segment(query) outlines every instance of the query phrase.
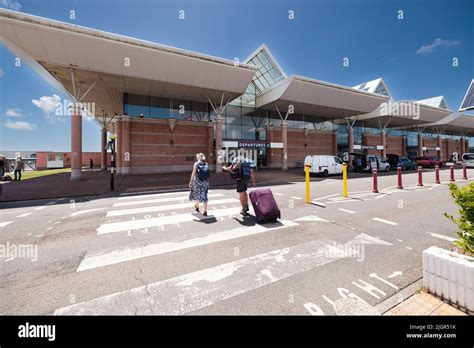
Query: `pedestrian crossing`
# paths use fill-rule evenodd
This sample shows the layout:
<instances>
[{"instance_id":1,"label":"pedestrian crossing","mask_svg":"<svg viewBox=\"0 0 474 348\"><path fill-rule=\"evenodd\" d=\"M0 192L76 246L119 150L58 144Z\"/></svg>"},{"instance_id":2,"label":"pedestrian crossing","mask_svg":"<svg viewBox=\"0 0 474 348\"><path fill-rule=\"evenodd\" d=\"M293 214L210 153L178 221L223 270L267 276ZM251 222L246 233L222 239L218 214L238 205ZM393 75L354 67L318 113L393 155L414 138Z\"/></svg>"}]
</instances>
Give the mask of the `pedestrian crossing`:
<instances>
[{"instance_id":1,"label":"pedestrian crossing","mask_svg":"<svg viewBox=\"0 0 474 348\"><path fill-rule=\"evenodd\" d=\"M127 248L120 250L115 250L111 252L88 256L82 261L77 270L82 271L89 269L120 263L146 257L158 255L171 252L224 241L232 239L254 235L265 232L269 232L284 228L297 226L299 224L287 220L283 220L266 226L258 225L241 227L221 232L210 233L203 236L189 239L177 242L165 242L148 245L144 247Z\"/></svg>"},{"instance_id":2,"label":"pedestrian crossing","mask_svg":"<svg viewBox=\"0 0 474 348\"><path fill-rule=\"evenodd\" d=\"M179 192L131 196L123 196L116 198L107 211L90 209L73 213L79 217L91 213L100 213L104 215L102 222L96 229L95 239L109 238L97 248L91 248L81 261L76 270L77 274L95 270L100 272L103 267L120 267L125 264L130 265L132 261L154 262L154 257L167 254L173 257L173 253L235 240L239 238L253 238L259 235L269 236L276 231L284 231L299 226L299 222L286 219L262 225L256 224L253 216L243 217L239 214L240 204L237 196L233 197L223 192L210 192L208 216L194 211L194 202L189 202L187 193ZM144 287L134 288L93 299L57 309L54 315L95 314L183 314L191 312L225 299L230 298L337 260L327 253L333 247L330 241L312 241L310 242L279 249L271 248L255 255L239 259L224 263L149 284ZM126 238L130 231L134 234L139 240ZM148 229L152 232L143 236L140 232ZM252 207L249 214L254 215Z\"/></svg>"},{"instance_id":3,"label":"pedestrian crossing","mask_svg":"<svg viewBox=\"0 0 474 348\"><path fill-rule=\"evenodd\" d=\"M188 208L189 209L193 208L194 204L193 201L189 203L183 203L173 204L162 206L151 206L139 208L125 209L109 211L106 216L109 217L138 214L157 212L182 209ZM230 198L225 198L227 199L210 200L208 204L209 206L226 204L231 203L238 203L239 201L238 199ZM139 201L134 203L140 203Z\"/></svg>"},{"instance_id":4,"label":"pedestrian crossing","mask_svg":"<svg viewBox=\"0 0 474 348\"><path fill-rule=\"evenodd\" d=\"M242 217L239 213L241 208L238 196L234 191L216 190L209 192L209 208L207 217L200 212L195 212L194 203L189 201L187 192L158 193L120 196L109 198L105 201L92 201L66 214L72 224L94 221L94 225L87 226L88 239L81 244L87 247L81 250L81 259L74 265L72 277L92 284L97 280L113 277L122 272L127 279L119 286L115 284L102 284L99 295L93 290L76 304L65 298L52 309L55 315L128 315L147 314L166 315L187 314L218 303L247 293L345 258L354 257L352 248L348 253L341 253L335 241L326 238L316 240L297 237L305 226L318 225L323 229L332 228L331 221L319 217L319 211L307 206L306 215L300 214L305 202L300 197L274 193L282 212L283 219L263 225L256 224L254 216ZM350 235L354 243L382 244L380 240L361 235L354 237L355 233ZM249 214L255 215L251 205Z\"/></svg>"},{"instance_id":5,"label":"pedestrian crossing","mask_svg":"<svg viewBox=\"0 0 474 348\"><path fill-rule=\"evenodd\" d=\"M116 293L55 310L55 315L179 315L185 314L230 298L329 263L351 255L330 251L335 247L328 241L313 241L264 253L230 262L132 289Z\"/></svg>"},{"instance_id":6,"label":"pedestrian crossing","mask_svg":"<svg viewBox=\"0 0 474 348\"><path fill-rule=\"evenodd\" d=\"M218 190L209 192L208 215L196 211L186 192L143 195L130 195L110 198L97 204L93 202L67 214L72 223L95 221L89 228L90 233L82 245L86 246L70 277L90 283L122 274L123 282L102 284L99 291L90 291L75 304L65 297L50 310L56 315L179 315L191 313L239 296L246 303L246 296L253 296L253 291L273 284L272 288L279 287L276 283L345 258L355 257L356 247L342 253L336 241L326 238L308 239L298 232L314 224L324 229L332 228L331 221L321 218L318 212L307 205L306 216L300 213L305 201L289 194L275 194L283 218L274 223L256 224L253 210L250 205L250 216L244 217L239 214L241 207L237 194L233 191ZM353 233L350 238L357 244L383 244L380 240Z\"/></svg>"}]
</instances>

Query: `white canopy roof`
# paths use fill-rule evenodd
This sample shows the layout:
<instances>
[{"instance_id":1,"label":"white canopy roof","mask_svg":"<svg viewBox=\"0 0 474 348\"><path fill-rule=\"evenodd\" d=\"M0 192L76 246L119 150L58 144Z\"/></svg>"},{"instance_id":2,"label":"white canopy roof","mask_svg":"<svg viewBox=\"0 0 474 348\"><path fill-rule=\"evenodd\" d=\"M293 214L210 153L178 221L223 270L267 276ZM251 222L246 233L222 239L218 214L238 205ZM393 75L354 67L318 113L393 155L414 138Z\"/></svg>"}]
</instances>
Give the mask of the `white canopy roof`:
<instances>
[{"instance_id":1,"label":"white canopy roof","mask_svg":"<svg viewBox=\"0 0 474 348\"><path fill-rule=\"evenodd\" d=\"M439 121L451 114L451 111L445 109L422 104L416 101L405 100L396 102L390 101L381 105L375 110L367 114L359 116L357 120L364 122L365 127L371 127L378 128L383 125L384 127L404 127L422 125Z\"/></svg>"},{"instance_id":2,"label":"white canopy roof","mask_svg":"<svg viewBox=\"0 0 474 348\"><path fill-rule=\"evenodd\" d=\"M290 104L294 106L294 112L298 114L311 115L330 118L338 118L367 113L372 111L388 99L388 97L372 93L359 91L352 88L308 78L295 75L293 75L281 81L270 88L257 95L256 103L258 108L275 110L275 104L282 112L286 111Z\"/></svg>"},{"instance_id":3,"label":"white canopy roof","mask_svg":"<svg viewBox=\"0 0 474 348\"><path fill-rule=\"evenodd\" d=\"M101 79L91 91L84 102L93 101L96 105L96 112L103 109L110 115L116 113L121 115L123 93L132 93L207 102L207 96L215 100L220 99L221 93L225 91L225 98L236 98L244 92L256 71L256 67L243 63L235 66L233 61L171 47L133 38L7 10L0 8L0 41L57 87L63 86L71 95L73 92L70 68L75 68L76 82L83 81L83 92L97 79ZM48 73L52 74L59 83L55 82Z\"/></svg>"},{"instance_id":4,"label":"white canopy roof","mask_svg":"<svg viewBox=\"0 0 474 348\"><path fill-rule=\"evenodd\" d=\"M424 125L423 126L425 132L432 132L446 134L450 135L465 136L474 136L474 117L466 114L458 113L452 113L447 117L437 122Z\"/></svg>"}]
</instances>

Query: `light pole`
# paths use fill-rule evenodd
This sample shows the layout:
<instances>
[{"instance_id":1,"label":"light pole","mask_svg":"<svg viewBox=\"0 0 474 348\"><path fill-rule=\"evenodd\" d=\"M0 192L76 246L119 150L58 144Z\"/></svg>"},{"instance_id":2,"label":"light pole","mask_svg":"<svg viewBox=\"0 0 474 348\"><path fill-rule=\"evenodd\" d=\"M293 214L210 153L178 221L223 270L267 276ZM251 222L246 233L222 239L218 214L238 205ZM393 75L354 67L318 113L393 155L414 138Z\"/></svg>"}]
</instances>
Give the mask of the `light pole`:
<instances>
[{"instance_id":1,"label":"light pole","mask_svg":"<svg viewBox=\"0 0 474 348\"><path fill-rule=\"evenodd\" d=\"M115 146L116 134L112 133L111 135L110 133L109 139L110 139L108 143L107 148L111 150L111 172L110 187L111 191L114 191L114 169L116 168L115 153Z\"/></svg>"}]
</instances>

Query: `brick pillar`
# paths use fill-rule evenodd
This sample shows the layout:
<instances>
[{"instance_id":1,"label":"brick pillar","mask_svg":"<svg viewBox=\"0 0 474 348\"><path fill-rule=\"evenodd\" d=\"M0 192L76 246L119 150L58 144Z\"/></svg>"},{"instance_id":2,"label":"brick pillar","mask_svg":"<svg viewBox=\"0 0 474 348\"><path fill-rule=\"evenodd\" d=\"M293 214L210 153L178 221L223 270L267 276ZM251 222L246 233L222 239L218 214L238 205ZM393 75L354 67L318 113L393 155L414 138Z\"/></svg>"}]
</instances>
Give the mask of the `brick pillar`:
<instances>
[{"instance_id":1,"label":"brick pillar","mask_svg":"<svg viewBox=\"0 0 474 348\"><path fill-rule=\"evenodd\" d=\"M349 153L354 152L354 144L353 127L351 126L349 126L348 133L348 151ZM347 167L349 168L352 166L353 158L352 156L348 156L348 163Z\"/></svg>"},{"instance_id":2,"label":"brick pillar","mask_svg":"<svg viewBox=\"0 0 474 348\"><path fill-rule=\"evenodd\" d=\"M386 132L384 129L381 129L381 145L383 146L382 153L382 158L384 159L386 158L387 150L387 144L386 137L387 139Z\"/></svg>"},{"instance_id":3,"label":"brick pillar","mask_svg":"<svg viewBox=\"0 0 474 348\"><path fill-rule=\"evenodd\" d=\"M348 144L349 152L353 152L354 150L354 143L353 128L354 127L350 126L348 132Z\"/></svg>"},{"instance_id":4,"label":"brick pillar","mask_svg":"<svg viewBox=\"0 0 474 348\"><path fill-rule=\"evenodd\" d=\"M106 148L107 144L107 130L105 127L101 129L101 168L102 170L106 170L107 168L107 152Z\"/></svg>"},{"instance_id":5,"label":"brick pillar","mask_svg":"<svg viewBox=\"0 0 474 348\"><path fill-rule=\"evenodd\" d=\"M406 157L407 155L407 138L408 137L404 136L401 138L402 146L402 157Z\"/></svg>"},{"instance_id":6,"label":"brick pillar","mask_svg":"<svg viewBox=\"0 0 474 348\"><path fill-rule=\"evenodd\" d=\"M282 137L283 146L282 161L282 170L288 170L288 141L287 137L288 125L286 121L282 121L281 123Z\"/></svg>"},{"instance_id":7,"label":"brick pillar","mask_svg":"<svg viewBox=\"0 0 474 348\"><path fill-rule=\"evenodd\" d=\"M460 139L460 150L461 154L460 152L459 157L460 159L462 155L467 152L466 150L466 146L465 139L466 138L462 137Z\"/></svg>"},{"instance_id":8,"label":"brick pillar","mask_svg":"<svg viewBox=\"0 0 474 348\"><path fill-rule=\"evenodd\" d=\"M122 130L121 128L122 142L121 148L122 154L121 162L122 164L122 169L121 174L131 174L131 153L130 136L131 118L123 115L122 120Z\"/></svg>"},{"instance_id":9,"label":"brick pillar","mask_svg":"<svg viewBox=\"0 0 474 348\"><path fill-rule=\"evenodd\" d=\"M442 160L442 146L441 137L438 135L436 143L436 147L439 147L439 150L437 150L437 155L438 159Z\"/></svg>"},{"instance_id":10,"label":"brick pillar","mask_svg":"<svg viewBox=\"0 0 474 348\"><path fill-rule=\"evenodd\" d=\"M70 181L76 181L81 180L82 172L81 167L82 169L82 108L79 103L72 106L71 123L71 172Z\"/></svg>"},{"instance_id":11,"label":"brick pillar","mask_svg":"<svg viewBox=\"0 0 474 348\"><path fill-rule=\"evenodd\" d=\"M451 156L449 145L450 142L449 139L445 139L446 145L446 159L447 161L450 160Z\"/></svg>"},{"instance_id":12,"label":"brick pillar","mask_svg":"<svg viewBox=\"0 0 474 348\"><path fill-rule=\"evenodd\" d=\"M222 172L222 158L219 162L219 157L221 156L222 152L222 143L223 139L222 130L222 125L223 121L222 117L219 113L216 117L216 166L215 170L217 174Z\"/></svg>"},{"instance_id":13,"label":"brick pillar","mask_svg":"<svg viewBox=\"0 0 474 348\"><path fill-rule=\"evenodd\" d=\"M215 157L213 154L213 150L214 130L214 126L212 122L207 122L206 129L206 152L207 150L206 156L209 164L211 165L216 164L215 161Z\"/></svg>"},{"instance_id":14,"label":"brick pillar","mask_svg":"<svg viewBox=\"0 0 474 348\"><path fill-rule=\"evenodd\" d=\"M338 153L338 134L337 130L332 132L332 143L333 153L336 157Z\"/></svg>"},{"instance_id":15,"label":"brick pillar","mask_svg":"<svg viewBox=\"0 0 474 348\"><path fill-rule=\"evenodd\" d=\"M422 150L423 144L423 138L421 133L418 133L418 157L424 156L423 155L423 148Z\"/></svg>"},{"instance_id":16,"label":"brick pillar","mask_svg":"<svg viewBox=\"0 0 474 348\"><path fill-rule=\"evenodd\" d=\"M116 136L117 134L116 143L116 160L115 158L116 164L116 168L117 174L121 174L122 168L122 163L123 153L121 147L123 142L122 139L122 122L121 117L118 117L118 119L116 123Z\"/></svg>"},{"instance_id":17,"label":"brick pillar","mask_svg":"<svg viewBox=\"0 0 474 348\"><path fill-rule=\"evenodd\" d=\"M267 125L266 128L266 138L269 143L274 142L274 130L273 126ZM268 147L266 151L267 163L267 167L271 168L272 160L274 153L273 149L269 148Z\"/></svg>"},{"instance_id":18,"label":"brick pillar","mask_svg":"<svg viewBox=\"0 0 474 348\"><path fill-rule=\"evenodd\" d=\"M467 137L465 141L465 151L466 153L470 152L470 148L469 143L470 137Z\"/></svg>"}]
</instances>

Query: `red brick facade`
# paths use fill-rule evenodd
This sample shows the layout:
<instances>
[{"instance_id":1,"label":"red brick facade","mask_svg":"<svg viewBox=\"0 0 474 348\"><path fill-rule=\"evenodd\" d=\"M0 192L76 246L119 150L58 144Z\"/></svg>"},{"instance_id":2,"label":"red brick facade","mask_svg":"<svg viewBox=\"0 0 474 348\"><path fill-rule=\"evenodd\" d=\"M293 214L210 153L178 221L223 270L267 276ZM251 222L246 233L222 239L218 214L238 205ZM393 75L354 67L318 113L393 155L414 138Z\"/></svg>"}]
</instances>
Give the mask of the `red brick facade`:
<instances>
[{"instance_id":1,"label":"red brick facade","mask_svg":"<svg viewBox=\"0 0 474 348\"><path fill-rule=\"evenodd\" d=\"M303 161L306 155L336 155L338 149L335 146L334 137L337 135L331 131L296 129L288 128L288 167L296 167L298 161ZM270 167L280 168L282 164L282 149L273 149L267 153L267 160ZM278 127L273 129L273 135L269 137L268 136L270 132L267 129L267 135L268 141L275 142L282 142L281 128Z\"/></svg>"},{"instance_id":2,"label":"red brick facade","mask_svg":"<svg viewBox=\"0 0 474 348\"><path fill-rule=\"evenodd\" d=\"M177 121L174 125L167 120L157 119L145 119L129 118L128 123L128 127L123 127L124 121L119 123L122 123L121 134L123 139L128 136L129 155L123 146L119 146L122 152L121 156L122 160L121 166L125 167L128 163L132 174L166 172L190 170L195 160L195 155L201 152L205 154L211 164L215 162L212 156L213 140L213 124L207 122ZM126 145L126 141L122 140L122 145Z\"/></svg>"},{"instance_id":3,"label":"red brick facade","mask_svg":"<svg viewBox=\"0 0 474 348\"><path fill-rule=\"evenodd\" d=\"M386 154L396 154L400 156L404 155L403 147L404 143L403 137L398 136L394 136L386 135ZM381 135L370 135L364 134L362 137L362 145L375 146L382 145ZM383 154L381 150L369 150L366 152L370 155L379 155Z\"/></svg>"},{"instance_id":4,"label":"red brick facade","mask_svg":"<svg viewBox=\"0 0 474 348\"><path fill-rule=\"evenodd\" d=\"M195 159L195 154L201 152L205 154L213 169L215 165L214 124L210 122L180 121L161 119L143 119L125 116L117 123L118 151L117 165L119 173L128 174L187 171L191 169ZM288 137L288 168L294 167L308 155L335 155L337 151L337 133L332 131L300 129L293 129L289 128L287 133ZM406 138L399 136L386 135L386 153L406 156ZM267 152L267 166L273 168L282 168L283 148L269 148ZM452 153L461 151L460 141L442 139L442 159L449 159ZM268 126L267 131L267 141L274 143L282 143L282 131L280 127ZM375 135L363 134L363 145L375 146L382 145L381 135ZM437 139L423 138L423 146L434 148L438 145ZM368 154L381 155L382 150L368 150ZM83 153L84 161L88 163L89 154ZM427 154L437 156L436 151L428 150ZM100 164L100 153L97 158L94 163Z\"/></svg>"}]
</instances>

